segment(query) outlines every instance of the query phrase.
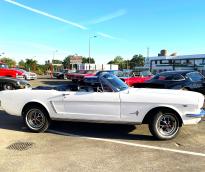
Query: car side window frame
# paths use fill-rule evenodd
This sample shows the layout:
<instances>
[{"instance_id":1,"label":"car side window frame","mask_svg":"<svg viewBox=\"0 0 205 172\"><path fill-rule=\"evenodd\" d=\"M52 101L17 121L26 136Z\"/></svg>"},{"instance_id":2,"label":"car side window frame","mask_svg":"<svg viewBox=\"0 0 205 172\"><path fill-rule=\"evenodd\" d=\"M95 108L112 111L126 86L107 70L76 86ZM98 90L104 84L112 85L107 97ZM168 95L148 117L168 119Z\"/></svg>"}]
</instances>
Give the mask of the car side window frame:
<instances>
[{"instance_id":1,"label":"car side window frame","mask_svg":"<svg viewBox=\"0 0 205 172\"><path fill-rule=\"evenodd\" d=\"M107 92L112 93L110 92L115 92L111 86L108 84L110 83L106 83L106 80L99 79L99 81L101 85L102 92ZM103 84L105 84L108 88L109 86L109 89L112 91L105 91ZM105 83L103 83L103 82L104 82Z\"/></svg>"},{"instance_id":2,"label":"car side window frame","mask_svg":"<svg viewBox=\"0 0 205 172\"><path fill-rule=\"evenodd\" d=\"M181 81L185 80L185 77L180 74L174 74L176 75L178 75L183 79L171 79L165 80L167 79L161 81ZM154 80L161 80L158 78L160 78L160 74L157 79ZM170 74L170 76L172 75L173 76L175 75L173 74ZM165 77L169 76L168 74L167 76L165 75L164 77L167 78ZM162 76L164 75L161 75Z\"/></svg>"},{"instance_id":3,"label":"car side window frame","mask_svg":"<svg viewBox=\"0 0 205 172\"><path fill-rule=\"evenodd\" d=\"M185 77L180 74L176 74L182 78L183 79L175 79L171 81L181 81L185 80Z\"/></svg>"}]
</instances>

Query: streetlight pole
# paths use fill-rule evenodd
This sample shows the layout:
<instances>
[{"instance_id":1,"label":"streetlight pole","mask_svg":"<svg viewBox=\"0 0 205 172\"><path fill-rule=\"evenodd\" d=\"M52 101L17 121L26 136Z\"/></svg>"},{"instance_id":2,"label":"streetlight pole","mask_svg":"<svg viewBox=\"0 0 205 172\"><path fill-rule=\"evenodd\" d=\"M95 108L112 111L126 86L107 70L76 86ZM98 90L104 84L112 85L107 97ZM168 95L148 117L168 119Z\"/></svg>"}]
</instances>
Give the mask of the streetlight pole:
<instances>
[{"instance_id":1,"label":"streetlight pole","mask_svg":"<svg viewBox=\"0 0 205 172\"><path fill-rule=\"evenodd\" d=\"M56 51L53 51L53 58L50 64L50 72L51 70L50 75L52 79L53 77L54 67L53 62L55 57L55 53L59 51L58 50L54 50Z\"/></svg>"},{"instance_id":2,"label":"streetlight pole","mask_svg":"<svg viewBox=\"0 0 205 172\"><path fill-rule=\"evenodd\" d=\"M92 38L96 38L97 36L96 35L90 36L90 33L89 35L89 69L90 67L91 54L91 40Z\"/></svg>"},{"instance_id":3,"label":"streetlight pole","mask_svg":"<svg viewBox=\"0 0 205 172\"><path fill-rule=\"evenodd\" d=\"M55 57L55 55L58 51L59 50L55 50L53 53L53 61Z\"/></svg>"},{"instance_id":4,"label":"streetlight pole","mask_svg":"<svg viewBox=\"0 0 205 172\"><path fill-rule=\"evenodd\" d=\"M149 58L149 55L150 49L151 48L147 47L147 58Z\"/></svg>"}]
</instances>

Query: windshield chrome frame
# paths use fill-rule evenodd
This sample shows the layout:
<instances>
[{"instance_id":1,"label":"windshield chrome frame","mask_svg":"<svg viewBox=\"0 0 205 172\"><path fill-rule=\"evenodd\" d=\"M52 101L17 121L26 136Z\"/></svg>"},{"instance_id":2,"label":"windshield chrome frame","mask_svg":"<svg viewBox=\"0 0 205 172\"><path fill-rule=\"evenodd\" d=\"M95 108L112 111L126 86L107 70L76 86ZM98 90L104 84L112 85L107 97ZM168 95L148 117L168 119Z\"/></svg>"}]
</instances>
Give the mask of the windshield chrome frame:
<instances>
[{"instance_id":1,"label":"windshield chrome frame","mask_svg":"<svg viewBox=\"0 0 205 172\"><path fill-rule=\"evenodd\" d=\"M123 90L119 90L115 87L109 82L108 83L107 79L106 79L102 76L109 74L107 75L111 75L115 77L117 77L115 78L120 80L121 79L116 76L111 74L105 73L107 74L103 74L99 76L99 82L102 83L102 81L106 83L113 91L114 92L120 92L128 89L129 88L127 85L127 88Z\"/></svg>"}]
</instances>

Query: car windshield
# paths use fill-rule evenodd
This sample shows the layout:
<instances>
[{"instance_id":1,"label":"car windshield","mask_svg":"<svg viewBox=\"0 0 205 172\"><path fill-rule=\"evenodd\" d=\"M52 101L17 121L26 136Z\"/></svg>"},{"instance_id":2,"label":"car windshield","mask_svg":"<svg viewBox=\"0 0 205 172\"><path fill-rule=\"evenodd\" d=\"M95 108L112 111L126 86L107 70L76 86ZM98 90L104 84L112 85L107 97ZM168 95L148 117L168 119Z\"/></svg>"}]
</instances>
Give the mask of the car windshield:
<instances>
[{"instance_id":1,"label":"car windshield","mask_svg":"<svg viewBox=\"0 0 205 172\"><path fill-rule=\"evenodd\" d=\"M18 70L25 73L26 72L28 72L22 69L16 69Z\"/></svg>"},{"instance_id":2,"label":"car windshield","mask_svg":"<svg viewBox=\"0 0 205 172\"><path fill-rule=\"evenodd\" d=\"M109 74L105 74L104 76L103 74L103 78L111 85L113 85L111 86L117 89L117 91L122 91L128 89L128 86L120 79L116 76L114 75Z\"/></svg>"},{"instance_id":3,"label":"car windshield","mask_svg":"<svg viewBox=\"0 0 205 172\"><path fill-rule=\"evenodd\" d=\"M204 77L198 72L190 72L192 73L188 73L187 76L188 77L194 82L201 81L205 80L204 79Z\"/></svg>"},{"instance_id":4,"label":"car windshield","mask_svg":"<svg viewBox=\"0 0 205 172\"><path fill-rule=\"evenodd\" d=\"M0 68L8 68L8 65L4 64L0 64Z\"/></svg>"}]
</instances>

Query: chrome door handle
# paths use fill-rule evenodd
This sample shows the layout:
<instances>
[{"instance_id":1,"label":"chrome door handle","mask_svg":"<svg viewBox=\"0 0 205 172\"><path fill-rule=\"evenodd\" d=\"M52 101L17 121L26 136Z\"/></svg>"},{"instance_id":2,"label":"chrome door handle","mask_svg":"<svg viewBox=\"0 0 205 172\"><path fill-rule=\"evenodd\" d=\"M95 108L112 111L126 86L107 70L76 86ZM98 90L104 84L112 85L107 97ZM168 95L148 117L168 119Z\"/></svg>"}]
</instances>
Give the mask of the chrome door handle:
<instances>
[{"instance_id":1,"label":"chrome door handle","mask_svg":"<svg viewBox=\"0 0 205 172\"><path fill-rule=\"evenodd\" d=\"M61 94L64 96L71 95L68 93L63 93L65 94Z\"/></svg>"}]
</instances>

